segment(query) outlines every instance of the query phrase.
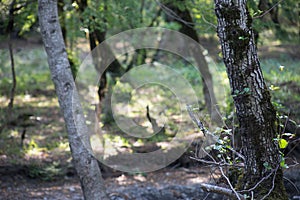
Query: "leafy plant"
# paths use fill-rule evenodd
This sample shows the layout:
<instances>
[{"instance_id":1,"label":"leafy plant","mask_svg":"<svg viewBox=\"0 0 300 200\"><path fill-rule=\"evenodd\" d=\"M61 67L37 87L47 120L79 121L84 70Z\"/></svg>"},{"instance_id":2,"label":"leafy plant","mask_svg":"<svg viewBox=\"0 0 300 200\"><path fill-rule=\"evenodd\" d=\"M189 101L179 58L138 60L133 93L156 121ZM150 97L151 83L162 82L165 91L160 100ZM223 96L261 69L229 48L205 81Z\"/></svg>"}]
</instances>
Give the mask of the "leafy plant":
<instances>
[{"instance_id":1,"label":"leafy plant","mask_svg":"<svg viewBox=\"0 0 300 200\"><path fill-rule=\"evenodd\" d=\"M63 170L61 167L59 162L51 162L53 163L45 164L33 163L27 166L27 172L29 177L34 179L37 178L41 179L45 181L51 181L63 175Z\"/></svg>"}]
</instances>

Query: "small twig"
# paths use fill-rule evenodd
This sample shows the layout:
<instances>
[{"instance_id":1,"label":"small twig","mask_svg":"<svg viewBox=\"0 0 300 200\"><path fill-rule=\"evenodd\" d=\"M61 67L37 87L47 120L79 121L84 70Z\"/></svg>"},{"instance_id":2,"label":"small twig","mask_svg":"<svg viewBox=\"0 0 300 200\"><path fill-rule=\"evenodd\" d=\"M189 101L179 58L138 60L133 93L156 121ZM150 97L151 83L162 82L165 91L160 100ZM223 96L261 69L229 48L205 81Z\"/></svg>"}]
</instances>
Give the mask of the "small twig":
<instances>
[{"instance_id":1,"label":"small twig","mask_svg":"<svg viewBox=\"0 0 300 200\"><path fill-rule=\"evenodd\" d=\"M300 191L298 187L296 186L298 185L296 185L289 179L285 177L282 178L285 179L287 181L294 187L298 194L300 194Z\"/></svg>"},{"instance_id":2,"label":"small twig","mask_svg":"<svg viewBox=\"0 0 300 200\"><path fill-rule=\"evenodd\" d=\"M284 0L280 0L276 3L269 9L262 14L258 16L252 18L255 19L260 18L265 16L267 14L282 2Z\"/></svg>"},{"instance_id":3,"label":"small twig","mask_svg":"<svg viewBox=\"0 0 300 200\"><path fill-rule=\"evenodd\" d=\"M183 19L179 16L171 9L166 6L158 0L155 0L156 2L165 13L166 14L172 18L175 19L180 22L186 25L187 27L192 28L193 28L194 23L188 22Z\"/></svg>"},{"instance_id":4,"label":"small twig","mask_svg":"<svg viewBox=\"0 0 300 200\"><path fill-rule=\"evenodd\" d=\"M231 190L224 188L225 189L230 191L230 193L224 194L231 197L235 197L239 200L244 199L243 195L239 194L234 188L231 183L229 179L225 174L223 170L222 166L219 165L219 170L220 170L222 175L226 180L228 184L231 189ZM204 153L205 153L213 160L212 163L217 164L223 164L224 167L225 163L220 163L218 162L210 155L203 149ZM233 165L228 165L231 166ZM216 187L218 187L217 185ZM221 188L220 186L219 188Z\"/></svg>"},{"instance_id":5,"label":"small twig","mask_svg":"<svg viewBox=\"0 0 300 200\"><path fill-rule=\"evenodd\" d=\"M197 118L192 110L192 107L189 105L185 106L187 107L187 110L193 122L196 123L196 124L201 131L204 135L205 137L207 133L209 133L207 129L205 128L203 124L199 119L200 118Z\"/></svg>"},{"instance_id":6,"label":"small twig","mask_svg":"<svg viewBox=\"0 0 300 200\"><path fill-rule=\"evenodd\" d=\"M226 180L231 189L234 193L237 199L240 200L241 200L241 197L239 196L243 196L237 192L232 185L229 179L225 174L222 167L219 167L220 170L222 175Z\"/></svg>"},{"instance_id":7,"label":"small twig","mask_svg":"<svg viewBox=\"0 0 300 200\"><path fill-rule=\"evenodd\" d=\"M245 157L241 154L232 148L227 147L225 148L231 151L244 161L245 161Z\"/></svg>"},{"instance_id":8,"label":"small twig","mask_svg":"<svg viewBox=\"0 0 300 200\"><path fill-rule=\"evenodd\" d=\"M213 155L210 155L203 147L202 150L208 157L211 157L209 158L215 162L217 161L211 156Z\"/></svg>"},{"instance_id":9,"label":"small twig","mask_svg":"<svg viewBox=\"0 0 300 200\"><path fill-rule=\"evenodd\" d=\"M295 167L295 166L299 165L299 163L294 157L293 159L291 157L292 162L294 163L292 164L287 165L289 166L289 168Z\"/></svg>"},{"instance_id":10,"label":"small twig","mask_svg":"<svg viewBox=\"0 0 300 200\"><path fill-rule=\"evenodd\" d=\"M285 156L286 158L300 143L300 138L295 140L291 142L290 141L290 145L292 143L296 143L289 151Z\"/></svg>"},{"instance_id":11,"label":"small twig","mask_svg":"<svg viewBox=\"0 0 300 200\"><path fill-rule=\"evenodd\" d=\"M193 160L195 160L203 163L208 164L219 166L223 167L222 166L236 167L241 168L239 167L244 167L244 165L242 164L238 165L240 164L232 164L225 162L219 162L211 161L203 159L196 158L192 157L189 157Z\"/></svg>"},{"instance_id":12,"label":"small twig","mask_svg":"<svg viewBox=\"0 0 300 200\"><path fill-rule=\"evenodd\" d=\"M269 196L273 190L275 186L275 183L276 173L279 167L279 165L278 165L274 173L274 175L272 181L272 187L271 188L268 192L261 200L263 200Z\"/></svg>"},{"instance_id":13,"label":"small twig","mask_svg":"<svg viewBox=\"0 0 300 200\"><path fill-rule=\"evenodd\" d=\"M208 193L204 198L203 200L205 200L209 197L210 193Z\"/></svg>"},{"instance_id":14,"label":"small twig","mask_svg":"<svg viewBox=\"0 0 300 200\"><path fill-rule=\"evenodd\" d=\"M206 19L202 13L202 17L203 21L209 25L210 25L216 29L218 27L216 25L206 20Z\"/></svg>"},{"instance_id":15,"label":"small twig","mask_svg":"<svg viewBox=\"0 0 300 200\"><path fill-rule=\"evenodd\" d=\"M255 190L262 182L270 177L273 173L273 171L271 172L266 176L261 179L261 180L256 183L256 185L251 188L246 190L241 190L237 192L249 192Z\"/></svg>"}]
</instances>

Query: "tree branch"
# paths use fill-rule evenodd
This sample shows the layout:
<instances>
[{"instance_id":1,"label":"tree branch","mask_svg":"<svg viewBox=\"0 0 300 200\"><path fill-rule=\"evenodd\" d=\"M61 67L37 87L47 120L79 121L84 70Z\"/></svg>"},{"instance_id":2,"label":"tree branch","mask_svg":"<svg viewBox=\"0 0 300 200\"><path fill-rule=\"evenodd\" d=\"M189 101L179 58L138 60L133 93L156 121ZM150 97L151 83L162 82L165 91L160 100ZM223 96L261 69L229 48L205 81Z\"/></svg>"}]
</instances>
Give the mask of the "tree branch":
<instances>
[{"instance_id":1,"label":"tree branch","mask_svg":"<svg viewBox=\"0 0 300 200\"><path fill-rule=\"evenodd\" d=\"M238 193L237 192L238 198L237 197L235 193L230 189L214 185L203 183L205 184L201 184L201 188L206 192L212 193L211 192L225 195L234 199L236 199L245 200L244 196Z\"/></svg>"},{"instance_id":2,"label":"tree branch","mask_svg":"<svg viewBox=\"0 0 300 200\"><path fill-rule=\"evenodd\" d=\"M244 165L242 163L238 164L232 164L225 162L221 162L211 161L203 159L192 157L190 157L190 159L201 162L207 164L215 165L218 166L222 167L223 166L235 167L239 168L240 167L244 167Z\"/></svg>"},{"instance_id":3,"label":"tree branch","mask_svg":"<svg viewBox=\"0 0 300 200\"><path fill-rule=\"evenodd\" d=\"M199 119L200 118L196 117L193 111L191 106L189 105L185 106L187 107L187 110L193 122L196 123L196 124L200 130L201 130L204 135L205 137L208 132L209 134L209 131L205 128L203 124Z\"/></svg>"},{"instance_id":4,"label":"tree branch","mask_svg":"<svg viewBox=\"0 0 300 200\"><path fill-rule=\"evenodd\" d=\"M269 9L262 14L258 16L252 18L255 19L260 18L265 16L267 14L282 2L284 0L281 0L276 3Z\"/></svg>"}]
</instances>

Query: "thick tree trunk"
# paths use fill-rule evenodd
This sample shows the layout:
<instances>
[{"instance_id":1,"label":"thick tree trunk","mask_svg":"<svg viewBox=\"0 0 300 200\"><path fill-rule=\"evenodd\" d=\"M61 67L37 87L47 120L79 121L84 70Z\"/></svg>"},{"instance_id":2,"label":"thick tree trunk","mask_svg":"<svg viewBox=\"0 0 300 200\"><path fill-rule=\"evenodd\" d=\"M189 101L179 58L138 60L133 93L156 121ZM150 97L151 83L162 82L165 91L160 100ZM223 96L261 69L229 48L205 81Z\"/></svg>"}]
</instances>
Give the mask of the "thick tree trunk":
<instances>
[{"instance_id":1,"label":"thick tree trunk","mask_svg":"<svg viewBox=\"0 0 300 200\"><path fill-rule=\"evenodd\" d=\"M106 195L104 185L99 167L96 159L92 155L88 135L88 129L85 123L85 119L83 115L75 85L72 75L60 26L58 18L57 7L57 0L39 0L39 19L42 37L48 57L48 61L51 72L53 82L54 82L60 105L63 114L67 129L69 138L69 142L75 167L79 177L85 199L90 200L100 199L103 200L108 199Z\"/></svg>"},{"instance_id":2,"label":"thick tree trunk","mask_svg":"<svg viewBox=\"0 0 300 200\"><path fill-rule=\"evenodd\" d=\"M218 20L218 34L222 48L223 57L229 79L237 115L239 122L239 131L242 141L242 151L246 158L245 169L244 175L241 184L243 190L251 190L246 192L249 196L253 192L255 199L277 199L275 200L287 199L282 179L282 170L280 166L280 156L278 146L274 140L277 134L275 125L276 117L276 112L270 101L270 95L264 81L258 58L255 44L253 31L251 25L252 20L247 10L246 4L246 0L215 0L215 9Z\"/></svg>"}]
</instances>

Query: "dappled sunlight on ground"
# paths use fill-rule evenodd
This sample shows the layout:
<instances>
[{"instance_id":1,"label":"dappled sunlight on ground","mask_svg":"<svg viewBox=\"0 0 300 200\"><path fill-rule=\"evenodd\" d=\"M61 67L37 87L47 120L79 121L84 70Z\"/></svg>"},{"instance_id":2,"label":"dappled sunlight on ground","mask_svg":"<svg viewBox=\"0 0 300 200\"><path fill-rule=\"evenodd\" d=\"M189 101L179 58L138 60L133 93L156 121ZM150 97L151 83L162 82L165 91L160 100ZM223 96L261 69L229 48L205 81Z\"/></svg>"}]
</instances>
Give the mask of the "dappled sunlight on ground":
<instances>
[{"instance_id":1,"label":"dappled sunlight on ground","mask_svg":"<svg viewBox=\"0 0 300 200\"><path fill-rule=\"evenodd\" d=\"M35 54L43 60L37 64L35 71L41 70L41 74L35 74L33 81L28 75L33 69L25 52L17 56L18 63L27 64L18 69L18 76L22 78L18 83L22 90L15 97L13 113L11 122L6 117L9 97L4 95L9 94L11 84L10 79L6 84L6 89L0 97L0 127L4 124L6 125L0 134L0 199L70 199L75 200L83 199L79 182L73 167L67 134L47 65L44 50L37 49L29 54ZM154 136L142 138L129 137L112 120L105 124L101 118L101 132L97 135L92 136L91 143L94 151L102 156L104 151L105 158L118 162L122 161L126 164L133 165L126 155L138 152L150 152L160 149L165 151L169 148L175 148L185 140L191 141L196 138L196 142L201 140L203 135L193 123L188 115L181 115L180 105L172 91L157 84L144 85L134 90L134 86L129 83L119 82L120 92L116 94L116 111L125 118L131 120L137 125L145 128L145 136ZM272 100L282 106L279 110L281 114L287 114L300 124L299 60L299 47L290 45L262 46L259 53L262 58L273 58L261 61L268 87L273 85ZM113 192L123 187L141 188L152 187L161 188L171 185L180 185L191 186L195 184L213 182L220 178L220 173L201 165L189 166L190 160L186 163L178 162L166 168L153 172L139 174L103 171L106 186L109 192ZM214 78L216 96L220 101L221 110L228 114L228 118L233 116L229 114L233 110L228 83L228 79L223 64L218 64L217 68L211 70ZM96 99L96 86L89 86L86 91L88 95L82 97L91 101L86 107L94 112ZM193 77L194 71L178 71L182 73L186 72L195 85L202 108L204 108L201 83ZM215 60L222 61L217 57L219 50L208 40L206 46L209 53L214 55ZM155 134L151 123L147 117L147 105L152 119L155 119L162 133ZM200 112L202 120L209 126L210 119L205 110ZM4 77L10 74L9 62L4 59L5 69ZM82 58L89 50L87 44L81 44ZM180 128L184 136L173 139ZM142 79L147 78L150 74L134 74ZM183 91L186 96L192 95L187 91ZM102 108L109 107L105 103ZM287 53L291 57L285 57ZM216 67L210 64L210 68ZM172 80L175 85L176 80ZM224 93L229 96L224 97ZM129 133L134 135L133 131Z\"/></svg>"}]
</instances>

